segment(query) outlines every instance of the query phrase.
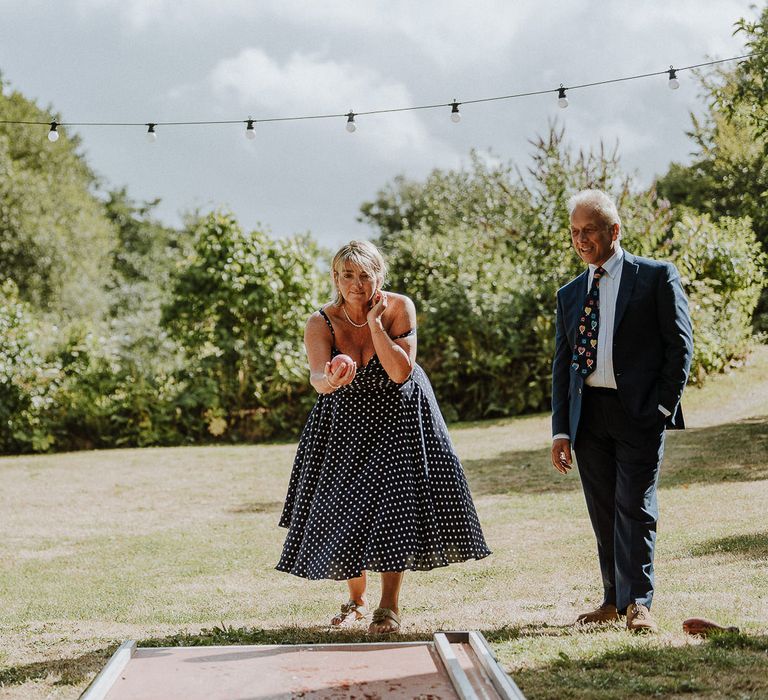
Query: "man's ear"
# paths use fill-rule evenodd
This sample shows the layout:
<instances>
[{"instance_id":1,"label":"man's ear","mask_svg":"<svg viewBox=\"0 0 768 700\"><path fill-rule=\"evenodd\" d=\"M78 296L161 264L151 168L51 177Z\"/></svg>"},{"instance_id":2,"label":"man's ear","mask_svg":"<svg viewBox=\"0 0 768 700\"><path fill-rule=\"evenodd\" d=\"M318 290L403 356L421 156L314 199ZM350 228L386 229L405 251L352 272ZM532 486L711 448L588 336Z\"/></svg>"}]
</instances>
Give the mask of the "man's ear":
<instances>
[{"instance_id":1,"label":"man's ear","mask_svg":"<svg viewBox=\"0 0 768 700\"><path fill-rule=\"evenodd\" d=\"M612 225L612 240L614 241L618 239L620 234L620 225L616 223Z\"/></svg>"}]
</instances>

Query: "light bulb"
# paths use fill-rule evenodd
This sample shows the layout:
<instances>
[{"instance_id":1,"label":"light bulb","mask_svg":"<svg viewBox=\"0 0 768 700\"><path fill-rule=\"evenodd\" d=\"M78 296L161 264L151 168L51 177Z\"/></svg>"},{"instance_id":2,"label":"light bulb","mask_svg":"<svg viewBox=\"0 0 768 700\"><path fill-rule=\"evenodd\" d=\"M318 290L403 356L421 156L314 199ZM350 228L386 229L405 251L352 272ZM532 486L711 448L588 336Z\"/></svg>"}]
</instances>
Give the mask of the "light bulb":
<instances>
[{"instance_id":1,"label":"light bulb","mask_svg":"<svg viewBox=\"0 0 768 700\"><path fill-rule=\"evenodd\" d=\"M246 135L245 133L247 139L252 140L256 138L254 126L254 119L247 119Z\"/></svg>"},{"instance_id":2,"label":"light bulb","mask_svg":"<svg viewBox=\"0 0 768 700\"><path fill-rule=\"evenodd\" d=\"M453 123L459 123L461 120L461 115L459 111L459 104L455 100L452 104L452 109L450 117Z\"/></svg>"},{"instance_id":3,"label":"light bulb","mask_svg":"<svg viewBox=\"0 0 768 700\"><path fill-rule=\"evenodd\" d=\"M48 133L47 137L50 142L56 142L59 138L59 134L57 130L58 125L56 121L52 121L50 125L50 129Z\"/></svg>"},{"instance_id":4,"label":"light bulb","mask_svg":"<svg viewBox=\"0 0 768 700\"><path fill-rule=\"evenodd\" d=\"M679 80L678 80L676 75L676 71L671 65L668 72L669 76L668 84L669 88L673 90L677 90L680 86Z\"/></svg>"},{"instance_id":5,"label":"light bulb","mask_svg":"<svg viewBox=\"0 0 768 700\"><path fill-rule=\"evenodd\" d=\"M155 124L150 123L148 126L148 130L146 134L146 138L148 142L153 143L157 140L157 135L155 131Z\"/></svg>"},{"instance_id":6,"label":"light bulb","mask_svg":"<svg viewBox=\"0 0 768 700\"><path fill-rule=\"evenodd\" d=\"M347 116L348 117L346 126L346 130L350 133L353 133L356 129L356 125L354 119L355 116L353 112L350 111Z\"/></svg>"},{"instance_id":7,"label":"light bulb","mask_svg":"<svg viewBox=\"0 0 768 700\"><path fill-rule=\"evenodd\" d=\"M566 89L561 85L558 92L558 103L559 107L564 109L568 107L569 103L568 99L566 95Z\"/></svg>"}]
</instances>

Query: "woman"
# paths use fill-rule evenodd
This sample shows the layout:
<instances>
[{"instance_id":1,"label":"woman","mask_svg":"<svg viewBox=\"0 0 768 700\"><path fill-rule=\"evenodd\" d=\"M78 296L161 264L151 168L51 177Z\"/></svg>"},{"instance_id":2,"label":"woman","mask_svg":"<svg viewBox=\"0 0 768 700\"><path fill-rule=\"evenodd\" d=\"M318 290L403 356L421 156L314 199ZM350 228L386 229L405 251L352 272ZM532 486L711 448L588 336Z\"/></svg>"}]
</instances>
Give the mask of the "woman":
<instances>
[{"instance_id":1,"label":"woman","mask_svg":"<svg viewBox=\"0 0 768 700\"><path fill-rule=\"evenodd\" d=\"M277 569L311 579L347 580L350 598L330 624L340 627L367 618L366 571L381 572L382 596L368 629L373 635L397 632L400 626L399 594L405 569L424 570L489 555L460 463L455 453L427 377L416 363L416 313L412 301L404 295L382 291L387 267L378 249L367 241L353 241L339 250L332 262L333 300L309 318L304 335L312 383L319 396L300 438L280 525L289 530ZM347 363L331 360L342 353L352 358Z\"/></svg>"}]
</instances>

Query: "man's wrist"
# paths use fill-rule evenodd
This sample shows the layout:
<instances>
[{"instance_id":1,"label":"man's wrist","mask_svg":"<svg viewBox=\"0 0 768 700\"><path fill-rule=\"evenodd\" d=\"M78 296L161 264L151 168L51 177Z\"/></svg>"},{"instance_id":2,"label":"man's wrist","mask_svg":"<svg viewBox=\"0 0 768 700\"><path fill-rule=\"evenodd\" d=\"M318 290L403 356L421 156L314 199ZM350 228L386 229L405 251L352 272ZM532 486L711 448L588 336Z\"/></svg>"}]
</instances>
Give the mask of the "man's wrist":
<instances>
[{"instance_id":1,"label":"man's wrist","mask_svg":"<svg viewBox=\"0 0 768 700\"><path fill-rule=\"evenodd\" d=\"M568 434L564 433L558 433L553 436L552 440L553 442L557 440L563 439L568 440L570 441L570 437Z\"/></svg>"}]
</instances>

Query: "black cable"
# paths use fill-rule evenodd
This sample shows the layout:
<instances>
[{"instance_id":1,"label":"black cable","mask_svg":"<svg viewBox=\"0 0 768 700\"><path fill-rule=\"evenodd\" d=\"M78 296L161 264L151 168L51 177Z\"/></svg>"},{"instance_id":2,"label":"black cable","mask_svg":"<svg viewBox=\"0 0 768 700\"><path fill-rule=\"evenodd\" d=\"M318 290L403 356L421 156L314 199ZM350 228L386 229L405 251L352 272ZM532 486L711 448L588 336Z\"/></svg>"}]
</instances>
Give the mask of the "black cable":
<instances>
[{"instance_id":1,"label":"black cable","mask_svg":"<svg viewBox=\"0 0 768 700\"><path fill-rule=\"evenodd\" d=\"M743 60L762 54L759 51L750 54L705 62L682 67L616 78L549 89L525 92L499 96L441 103L395 108L372 110L367 111L266 118L259 119L184 121L154 122L56 122L57 126L81 127L102 126L110 127L117 126L186 126L261 123L339 118L348 117L350 113L354 116L362 116L451 107L455 104L460 105L484 103L559 92L563 88L567 91L670 74L670 70L678 72L734 61ZM49 126L54 122L42 121L30 121L0 120L0 124L37 125Z\"/></svg>"}]
</instances>

